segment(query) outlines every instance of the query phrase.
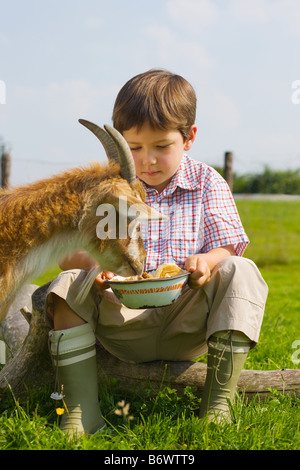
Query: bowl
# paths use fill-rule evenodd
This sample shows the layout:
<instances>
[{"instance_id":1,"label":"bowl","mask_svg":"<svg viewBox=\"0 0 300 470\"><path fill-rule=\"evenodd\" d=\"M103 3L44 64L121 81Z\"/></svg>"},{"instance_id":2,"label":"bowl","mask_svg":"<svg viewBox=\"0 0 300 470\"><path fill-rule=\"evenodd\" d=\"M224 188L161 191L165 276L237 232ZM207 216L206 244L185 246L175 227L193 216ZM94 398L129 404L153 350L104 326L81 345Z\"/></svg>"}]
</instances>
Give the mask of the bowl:
<instances>
[{"instance_id":1,"label":"bowl","mask_svg":"<svg viewBox=\"0 0 300 470\"><path fill-rule=\"evenodd\" d=\"M185 272L180 274L169 277L161 278L150 278L142 280L131 280L125 281L116 276L110 280L107 281L116 296L122 304L129 308L136 309L141 309L166 306L171 304L177 300L181 293L183 287L187 282L190 272Z\"/></svg>"}]
</instances>

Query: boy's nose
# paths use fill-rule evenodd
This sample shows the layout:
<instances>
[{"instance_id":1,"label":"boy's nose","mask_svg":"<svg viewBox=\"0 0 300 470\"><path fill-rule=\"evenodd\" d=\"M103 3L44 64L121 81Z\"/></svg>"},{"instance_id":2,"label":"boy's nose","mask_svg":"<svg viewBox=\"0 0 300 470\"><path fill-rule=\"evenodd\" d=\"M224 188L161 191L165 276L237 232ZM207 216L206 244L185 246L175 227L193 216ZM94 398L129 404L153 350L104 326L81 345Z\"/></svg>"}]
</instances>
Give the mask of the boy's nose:
<instances>
[{"instance_id":1,"label":"boy's nose","mask_svg":"<svg viewBox=\"0 0 300 470\"><path fill-rule=\"evenodd\" d=\"M157 160L157 159L153 152L149 151L150 152L145 152L144 156L143 157L143 161L144 165L151 165L156 164Z\"/></svg>"}]
</instances>

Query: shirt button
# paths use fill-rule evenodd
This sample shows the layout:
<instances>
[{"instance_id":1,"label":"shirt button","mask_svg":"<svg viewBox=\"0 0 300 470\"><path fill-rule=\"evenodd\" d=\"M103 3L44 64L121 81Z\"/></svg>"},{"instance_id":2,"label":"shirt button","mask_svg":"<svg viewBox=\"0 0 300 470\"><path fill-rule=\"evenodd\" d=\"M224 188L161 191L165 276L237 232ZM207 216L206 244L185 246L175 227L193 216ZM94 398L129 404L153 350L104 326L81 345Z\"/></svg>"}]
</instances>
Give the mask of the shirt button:
<instances>
[{"instance_id":1,"label":"shirt button","mask_svg":"<svg viewBox=\"0 0 300 470\"><path fill-rule=\"evenodd\" d=\"M159 237L158 234L152 234L151 236L151 240L154 241L158 241Z\"/></svg>"}]
</instances>

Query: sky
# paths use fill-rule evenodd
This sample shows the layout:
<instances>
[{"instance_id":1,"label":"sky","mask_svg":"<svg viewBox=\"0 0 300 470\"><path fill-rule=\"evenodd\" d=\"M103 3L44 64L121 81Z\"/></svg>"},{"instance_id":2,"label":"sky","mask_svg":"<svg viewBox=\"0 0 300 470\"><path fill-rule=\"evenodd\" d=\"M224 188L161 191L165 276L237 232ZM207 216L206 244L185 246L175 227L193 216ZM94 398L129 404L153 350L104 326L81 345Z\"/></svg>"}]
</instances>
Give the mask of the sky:
<instances>
[{"instance_id":1,"label":"sky","mask_svg":"<svg viewBox=\"0 0 300 470\"><path fill-rule=\"evenodd\" d=\"M101 145L93 135L77 122L80 117L100 124L111 123L113 105L119 89L134 75L153 68L163 68L183 76L193 85L197 94L197 139L189 153L193 159L215 166L223 166L225 151L233 151L234 171L240 174L261 172L267 166L273 169L299 169L300 163L300 0L113 0L108 1L98 0L0 0L0 145L4 143L12 158L11 185L20 185L52 175L74 166L85 165L94 160L105 162L106 157Z\"/></svg>"}]
</instances>

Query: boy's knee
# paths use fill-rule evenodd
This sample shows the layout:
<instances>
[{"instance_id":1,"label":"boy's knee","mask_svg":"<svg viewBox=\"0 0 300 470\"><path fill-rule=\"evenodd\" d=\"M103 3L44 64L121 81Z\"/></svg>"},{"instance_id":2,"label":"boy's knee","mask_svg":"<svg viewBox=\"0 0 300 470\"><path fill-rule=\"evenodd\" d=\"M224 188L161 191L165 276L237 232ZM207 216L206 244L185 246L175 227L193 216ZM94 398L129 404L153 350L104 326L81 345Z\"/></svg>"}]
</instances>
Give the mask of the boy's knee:
<instances>
[{"instance_id":1,"label":"boy's knee","mask_svg":"<svg viewBox=\"0 0 300 470\"><path fill-rule=\"evenodd\" d=\"M83 278L87 275L85 270L77 269L70 269L72 270L63 271L59 273L52 283L53 284L58 285L56 284L67 285L71 285L79 278Z\"/></svg>"},{"instance_id":2,"label":"boy's knee","mask_svg":"<svg viewBox=\"0 0 300 470\"><path fill-rule=\"evenodd\" d=\"M218 270L224 275L232 277L237 275L241 278L246 278L250 275L251 276L261 276L259 271L257 267L253 261L249 259L238 256L229 256L220 261L217 265Z\"/></svg>"},{"instance_id":3,"label":"boy's knee","mask_svg":"<svg viewBox=\"0 0 300 470\"><path fill-rule=\"evenodd\" d=\"M223 282L231 283L239 292L241 288L252 291L262 302L265 302L268 292L268 287L255 263L250 259L238 256L229 256L222 260L218 265L219 275Z\"/></svg>"},{"instance_id":4,"label":"boy's knee","mask_svg":"<svg viewBox=\"0 0 300 470\"><path fill-rule=\"evenodd\" d=\"M248 271L253 269L257 270L257 268L254 262L250 259L239 256L228 256L222 260L218 263L218 267L229 271L235 270L239 270Z\"/></svg>"}]
</instances>

